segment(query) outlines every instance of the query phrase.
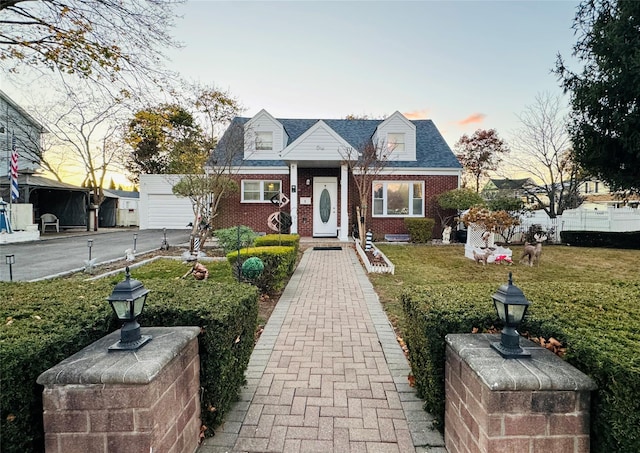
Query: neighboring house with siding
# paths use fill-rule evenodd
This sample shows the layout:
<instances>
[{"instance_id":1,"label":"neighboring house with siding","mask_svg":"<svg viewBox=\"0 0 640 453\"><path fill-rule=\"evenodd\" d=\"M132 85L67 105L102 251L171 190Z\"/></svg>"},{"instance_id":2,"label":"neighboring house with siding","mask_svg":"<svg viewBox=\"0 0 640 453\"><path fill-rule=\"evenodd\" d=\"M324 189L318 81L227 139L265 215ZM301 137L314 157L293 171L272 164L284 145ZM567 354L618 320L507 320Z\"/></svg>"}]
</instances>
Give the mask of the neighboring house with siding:
<instances>
[{"instance_id":1,"label":"neighboring house with siding","mask_svg":"<svg viewBox=\"0 0 640 453\"><path fill-rule=\"evenodd\" d=\"M41 169L42 141L42 134L47 132L46 128L0 89L0 175L5 176L9 174L12 139L15 134L16 148L18 152L18 166L19 174L32 174Z\"/></svg>"},{"instance_id":2,"label":"neighboring house with siding","mask_svg":"<svg viewBox=\"0 0 640 453\"><path fill-rule=\"evenodd\" d=\"M232 121L207 163L208 172L217 165L223 155L235 155L230 171L231 177L237 181L239 190L222 200L213 227L218 228L246 225L258 232L272 232L267 225L268 217L279 210L270 199L282 191L290 201L281 209L291 214L291 232L307 237L335 237L347 241L354 228L358 192L345 160L348 150L360 150L365 143L392 144L391 157L372 182L371 198L367 224L377 236L407 233L404 223L404 217L436 217L437 205L434 198L440 193L459 187L462 167L436 127L431 120L410 120L398 112L383 120L340 119L280 119L263 110L252 118L238 117ZM179 176L161 175L141 175L140 228L184 228L193 218L188 200L171 195L171 186L179 180ZM239 130L241 139L232 139L233 131Z\"/></svg>"}]
</instances>

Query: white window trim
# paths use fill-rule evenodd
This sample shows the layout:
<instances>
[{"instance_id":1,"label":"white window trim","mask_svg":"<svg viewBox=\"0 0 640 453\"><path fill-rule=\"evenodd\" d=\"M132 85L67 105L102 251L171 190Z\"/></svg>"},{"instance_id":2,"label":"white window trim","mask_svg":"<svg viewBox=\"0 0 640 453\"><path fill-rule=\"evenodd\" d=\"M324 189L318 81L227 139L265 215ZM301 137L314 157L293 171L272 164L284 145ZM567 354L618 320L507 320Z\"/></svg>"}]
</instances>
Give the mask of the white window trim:
<instances>
[{"instance_id":1,"label":"white window trim","mask_svg":"<svg viewBox=\"0 0 640 453\"><path fill-rule=\"evenodd\" d=\"M404 153L406 150L406 132L387 132L387 149L389 152ZM392 141L390 138L391 135L402 136L402 142ZM402 144L402 150L398 151L396 146Z\"/></svg>"},{"instance_id":2,"label":"white window trim","mask_svg":"<svg viewBox=\"0 0 640 453\"><path fill-rule=\"evenodd\" d=\"M256 131L255 134L256 134L255 141L255 147L256 151L260 152L264 152L273 151L274 147L273 140L274 142L274 135L273 131ZM267 141L263 142L259 139L261 134L270 134L270 141L271 147L269 148L260 148L259 143L268 143Z\"/></svg>"},{"instance_id":3,"label":"white window trim","mask_svg":"<svg viewBox=\"0 0 640 453\"><path fill-rule=\"evenodd\" d=\"M269 183L279 183L280 187L280 192L282 192L282 180L267 180L249 179L241 180L241 203L271 203L271 199L264 199L265 185ZM245 182L253 183L260 182L260 200L245 200Z\"/></svg>"},{"instance_id":4,"label":"white window trim","mask_svg":"<svg viewBox=\"0 0 640 453\"><path fill-rule=\"evenodd\" d=\"M371 213L373 218L386 218L425 217L425 211L426 209L424 196L425 192L425 181L416 180L378 180L372 182L372 190ZM391 214L393 215L386 214L387 208L387 188L388 184L395 184L393 183L404 184L409 184L409 209L413 212L413 184L420 184L422 189L422 214ZM375 191L374 189L376 184L383 184L383 214L375 214Z\"/></svg>"}]
</instances>

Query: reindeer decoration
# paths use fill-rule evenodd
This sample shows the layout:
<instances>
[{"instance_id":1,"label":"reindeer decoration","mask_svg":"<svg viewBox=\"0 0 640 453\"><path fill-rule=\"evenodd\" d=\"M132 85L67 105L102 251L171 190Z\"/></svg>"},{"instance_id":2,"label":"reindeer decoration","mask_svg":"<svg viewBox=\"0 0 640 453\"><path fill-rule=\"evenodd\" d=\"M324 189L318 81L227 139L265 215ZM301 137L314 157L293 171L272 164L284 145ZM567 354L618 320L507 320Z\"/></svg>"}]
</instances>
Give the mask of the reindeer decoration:
<instances>
[{"instance_id":1,"label":"reindeer decoration","mask_svg":"<svg viewBox=\"0 0 640 453\"><path fill-rule=\"evenodd\" d=\"M534 237L536 241L535 246L525 241L525 245L523 253L521 257L520 262L524 262L529 264L529 266L533 266L535 260L539 266L540 257L542 250L542 243L547 240L547 235L535 233Z\"/></svg>"},{"instance_id":2,"label":"reindeer decoration","mask_svg":"<svg viewBox=\"0 0 640 453\"><path fill-rule=\"evenodd\" d=\"M484 252L484 253L480 254L473 250L473 255L474 259L477 264L482 264L483 266L487 264L487 261L490 255L494 254L493 253L488 247Z\"/></svg>"}]
</instances>

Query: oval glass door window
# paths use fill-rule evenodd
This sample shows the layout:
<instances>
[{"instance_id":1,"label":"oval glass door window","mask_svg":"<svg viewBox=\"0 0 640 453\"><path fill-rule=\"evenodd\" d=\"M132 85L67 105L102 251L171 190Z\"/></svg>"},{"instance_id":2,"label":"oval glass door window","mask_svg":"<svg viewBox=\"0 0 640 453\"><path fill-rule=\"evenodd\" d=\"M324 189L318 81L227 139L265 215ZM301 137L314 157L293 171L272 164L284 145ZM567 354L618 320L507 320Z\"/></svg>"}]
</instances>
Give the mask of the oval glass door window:
<instances>
[{"instance_id":1,"label":"oval glass door window","mask_svg":"<svg viewBox=\"0 0 640 453\"><path fill-rule=\"evenodd\" d=\"M319 205L319 211L321 220L323 223L327 223L329 221L331 209L331 198L328 190L325 188L321 193Z\"/></svg>"}]
</instances>

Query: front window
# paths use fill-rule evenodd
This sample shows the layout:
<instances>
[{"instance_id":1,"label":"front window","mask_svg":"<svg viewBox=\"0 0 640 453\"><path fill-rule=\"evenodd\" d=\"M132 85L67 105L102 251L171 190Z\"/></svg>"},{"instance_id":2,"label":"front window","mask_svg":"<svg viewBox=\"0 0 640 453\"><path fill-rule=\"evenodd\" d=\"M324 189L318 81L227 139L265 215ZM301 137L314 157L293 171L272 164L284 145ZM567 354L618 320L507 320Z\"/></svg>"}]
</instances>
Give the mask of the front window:
<instances>
[{"instance_id":1,"label":"front window","mask_svg":"<svg viewBox=\"0 0 640 453\"><path fill-rule=\"evenodd\" d=\"M258 151L262 150L265 151L269 151L273 150L273 132L269 131L257 131L256 134L256 150Z\"/></svg>"},{"instance_id":2,"label":"front window","mask_svg":"<svg viewBox=\"0 0 640 453\"><path fill-rule=\"evenodd\" d=\"M405 133L387 133L387 147L389 152L405 152Z\"/></svg>"},{"instance_id":3,"label":"front window","mask_svg":"<svg viewBox=\"0 0 640 453\"><path fill-rule=\"evenodd\" d=\"M424 182L397 181L377 181L373 183L373 216L423 216L424 196Z\"/></svg>"},{"instance_id":4,"label":"front window","mask_svg":"<svg viewBox=\"0 0 640 453\"><path fill-rule=\"evenodd\" d=\"M279 194L281 191L281 181L251 180L242 180L242 202L270 202L272 197Z\"/></svg>"}]
</instances>

